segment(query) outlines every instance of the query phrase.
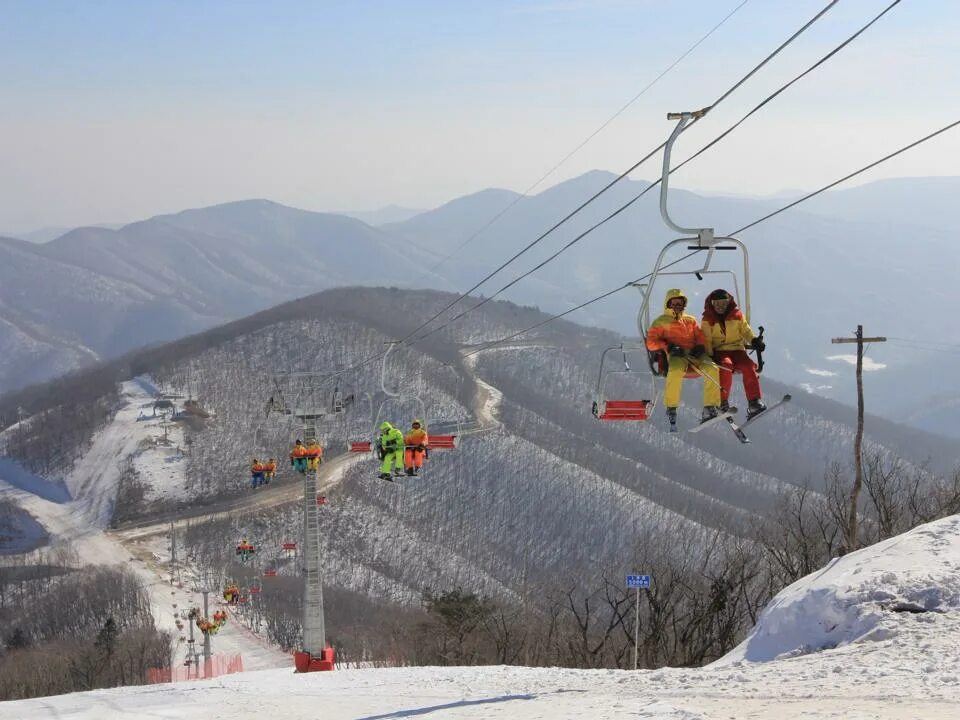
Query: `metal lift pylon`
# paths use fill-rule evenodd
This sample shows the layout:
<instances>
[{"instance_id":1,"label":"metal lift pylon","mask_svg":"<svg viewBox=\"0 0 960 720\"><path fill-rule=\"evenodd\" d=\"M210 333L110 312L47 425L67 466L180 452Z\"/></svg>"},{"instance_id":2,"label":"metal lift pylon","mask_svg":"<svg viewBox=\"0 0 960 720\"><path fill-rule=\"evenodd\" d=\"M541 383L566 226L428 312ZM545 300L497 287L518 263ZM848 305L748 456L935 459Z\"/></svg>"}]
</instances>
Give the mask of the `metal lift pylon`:
<instances>
[{"instance_id":1,"label":"metal lift pylon","mask_svg":"<svg viewBox=\"0 0 960 720\"><path fill-rule=\"evenodd\" d=\"M302 558L304 577L302 629L303 637L301 649L294 652L295 669L299 672L327 671L335 669L335 650L326 642L323 591L323 561L320 538L319 503L317 495L319 464L315 469L304 473ZM344 409L343 398L338 388L334 390L329 403L324 399L325 389L329 386L331 378L339 374L335 373L293 373L274 377L279 395L271 399L270 407L295 418L302 422L304 441L319 440L316 426L328 417L340 415ZM293 407L287 405L281 391L280 378L295 379L297 388L291 400Z\"/></svg>"}]
</instances>

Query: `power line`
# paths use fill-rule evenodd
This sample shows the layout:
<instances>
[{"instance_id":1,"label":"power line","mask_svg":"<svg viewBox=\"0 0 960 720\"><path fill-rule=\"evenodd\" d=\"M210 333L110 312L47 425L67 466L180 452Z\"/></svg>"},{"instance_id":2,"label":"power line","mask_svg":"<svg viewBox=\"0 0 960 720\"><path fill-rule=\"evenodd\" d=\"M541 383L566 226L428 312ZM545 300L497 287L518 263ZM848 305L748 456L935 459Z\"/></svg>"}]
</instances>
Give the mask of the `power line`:
<instances>
[{"instance_id":1,"label":"power line","mask_svg":"<svg viewBox=\"0 0 960 720\"><path fill-rule=\"evenodd\" d=\"M456 248L423 274L433 273L450 259L457 254L522 200L598 135L698 47L712 35L746 4L750 0L743 0L737 6L683 53L633 97L552 167L506 206L466 239Z\"/></svg>"}]
</instances>

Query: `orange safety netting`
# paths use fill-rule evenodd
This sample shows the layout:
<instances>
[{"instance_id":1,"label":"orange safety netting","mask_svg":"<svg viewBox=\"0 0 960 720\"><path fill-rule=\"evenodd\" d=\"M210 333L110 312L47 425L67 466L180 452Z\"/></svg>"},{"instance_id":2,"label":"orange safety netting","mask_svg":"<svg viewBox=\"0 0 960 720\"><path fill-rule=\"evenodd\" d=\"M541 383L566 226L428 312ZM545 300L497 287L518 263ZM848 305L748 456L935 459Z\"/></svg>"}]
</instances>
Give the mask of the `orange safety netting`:
<instances>
[{"instance_id":1,"label":"orange safety netting","mask_svg":"<svg viewBox=\"0 0 960 720\"><path fill-rule=\"evenodd\" d=\"M152 684L176 682L191 680L211 678L243 671L242 655L237 654L230 655L217 655L206 661L201 657L197 663L187 661L190 663L179 667L151 668L147 670L147 683Z\"/></svg>"}]
</instances>

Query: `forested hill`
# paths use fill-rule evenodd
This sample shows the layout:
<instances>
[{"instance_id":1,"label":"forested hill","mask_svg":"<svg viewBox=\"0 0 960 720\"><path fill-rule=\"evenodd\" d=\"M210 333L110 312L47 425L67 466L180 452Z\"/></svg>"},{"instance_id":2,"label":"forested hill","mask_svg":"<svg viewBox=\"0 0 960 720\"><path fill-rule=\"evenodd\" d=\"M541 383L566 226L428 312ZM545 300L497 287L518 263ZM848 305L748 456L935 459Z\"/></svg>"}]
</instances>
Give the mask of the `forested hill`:
<instances>
[{"instance_id":1,"label":"forested hill","mask_svg":"<svg viewBox=\"0 0 960 720\"><path fill-rule=\"evenodd\" d=\"M532 457L538 474L553 478L587 473L649 502L701 521L763 508L781 487L819 482L830 462L849 463L856 412L846 406L792 389L794 401L783 410L750 428L753 444L742 447L725 428L669 437L660 410L649 423L600 423L591 416L590 408L601 349L623 341L615 334L558 320L519 338L463 359L464 352L546 319L538 310L495 301L440 332L393 353L388 381L419 392L431 417L476 415L474 374L504 393L499 413L503 429L465 442L454 463L470 474L472 484L530 482ZM271 436L279 454L295 430L263 420L263 406L272 392L271 373L349 367L382 351L384 341L403 336L455 297L441 292L362 288L344 288L322 292L179 341L152 348L0 399L0 416L7 427L15 421L18 408L42 419L32 426L40 430L45 423L62 439L63 459L49 453L47 438L38 433L34 451L29 434L17 447L42 471L53 472L109 413L115 381L147 372L197 396L217 417L202 430L218 448L231 448L220 460L226 467L195 466L192 474L211 477L202 484L228 492L246 464L256 437ZM867 421L868 447L943 472L953 468L960 453L953 442L871 417ZM374 396L355 405L348 428L340 428L338 441L349 433L366 432L370 405L379 405L380 363L375 361L342 378L358 396ZM681 426L695 425L699 408L700 382L688 380ZM771 400L790 390L765 376L765 394ZM400 423L415 409L386 407ZM640 381L624 392L646 397L649 389ZM480 451L493 453L493 459L474 455Z\"/></svg>"},{"instance_id":2,"label":"forested hill","mask_svg":"<svg viewBox=\"0 0 960 720\"><path fill-rule=\"evenodd\" d=\"M608 579L642 566L699 583L691 592L711 592L706 573L719 538L748 544L732 546L744 573L759 523L770 522L796 488L810 487L843 507L850 482L855 414L845 406L794 390L794 402L749 429L754 443L743 447L723 425L698 434L669 435L660 411L647 423L600 423L590 410L600 351L623 340L611 333L560 321L473 355L469 351L547 319L539 310L493 301L452 326L391 353L386 385L422 397L428 422L477 420L483 431L464 435L457 450L433 452L423 476L393 484L376 480L376 463L370 456L335 464L325 479L328 501L322 514L326 583L333 589L384 602L416 603L426 588L468 587L494 597L516 600L522 588L568 585L588 595ZM354 398L342 419L319 430L329 461L344 453L346 439L370 438L376 417L404 425L421 410L416 403L389 401L380 390L381 364L369 359L455 298L437 291L349 288L326 291L178 341L0 399L5 452L51 480L63 475L117 408L116 382L147 373L164 387L192 397L203 410L186 421L183 511L259 496L247 488L250 457L285 457L293 439L304 432L290 416L264 412L278 372L317 372L358 365L341 377L341 391ZM867 422L868 491L880 494L885 507L910 508L882 520L867 515L861 526L866 542L901 531L919 518L944 512L931 470L949 472L957 465L958 448L947 440L870 417ZM239 511L188 533L187 545L194 561L226 577L237 536L249 536L268 548L301 534L299 504ZM115 520L146 522L177 507L142 500L152 495L133 478L121 484ZM699 412L700 384L689 380L681 427L695 425ZM820 539L813 563L836 551L840 536L834 531ZM274 489L297 484L300 478L281 462ZM766 377L766 393L771 399L789 389ZM292 605L284 611L294 624L299 612ZM18 407L30 420L14 426ZM767 597L772 586L757 587L757 598Z\"/></svg>"}]
</instances>

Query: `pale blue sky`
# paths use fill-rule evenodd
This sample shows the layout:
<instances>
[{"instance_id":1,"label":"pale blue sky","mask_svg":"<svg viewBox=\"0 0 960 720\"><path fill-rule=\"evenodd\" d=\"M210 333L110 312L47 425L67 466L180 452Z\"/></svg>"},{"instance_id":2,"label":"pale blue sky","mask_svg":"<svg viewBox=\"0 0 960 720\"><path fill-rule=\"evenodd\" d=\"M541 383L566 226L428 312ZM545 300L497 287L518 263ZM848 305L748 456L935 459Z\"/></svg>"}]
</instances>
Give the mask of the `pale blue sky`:
<instances>
[{"instance_id":1,"label":"pale blue sky","mask_svg":"<svg viewBox=\"0 0 960 720\"><path fill-rule=\"evenodd\" d=\"M194 2L0 0L0 230L132 220L159 213L256 196L314 210L370 209L392 203L425 208L491 185L522 191L587 136L732 9L741 0L571 0L507 1ZM905 0L852 46L763 111L721 145L677 174L676 185L703 191L758 194L818 186L960 116L960 3L944 0ZM548 185L593 168L621 171L667 136L666 112L707 105L825 4L825 0L751 0L717 32L544 184ZM682 159L888 4L887 0L842 0L809 33L683 138L676 155ZM960 136L957 131L866 177L959 174ZM651 179L658 172L653 162L632 176Z\"/></svg>"}]
</instances>

